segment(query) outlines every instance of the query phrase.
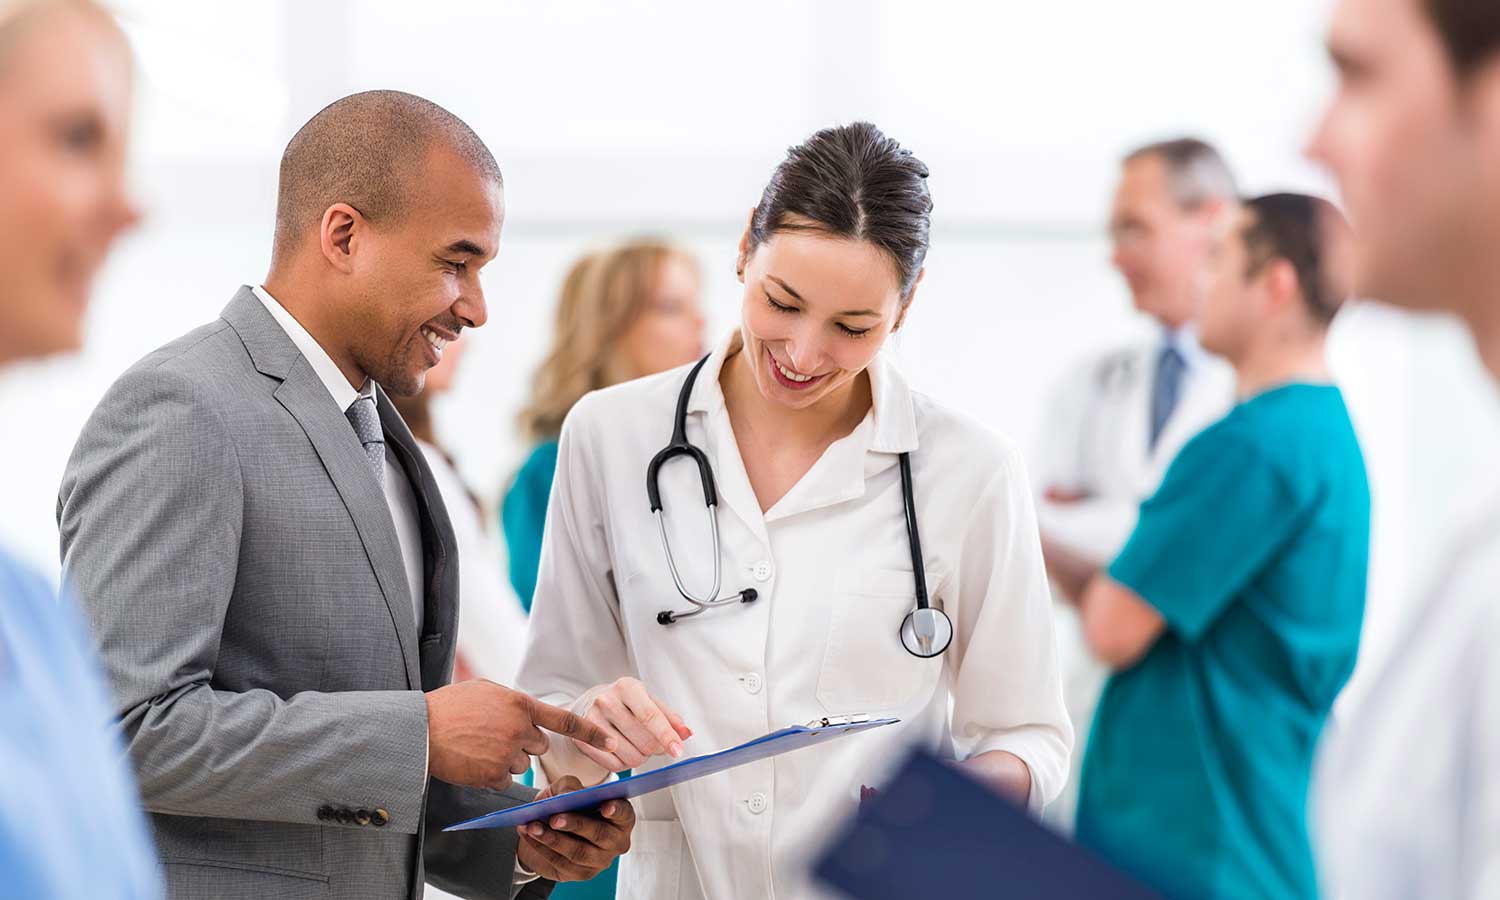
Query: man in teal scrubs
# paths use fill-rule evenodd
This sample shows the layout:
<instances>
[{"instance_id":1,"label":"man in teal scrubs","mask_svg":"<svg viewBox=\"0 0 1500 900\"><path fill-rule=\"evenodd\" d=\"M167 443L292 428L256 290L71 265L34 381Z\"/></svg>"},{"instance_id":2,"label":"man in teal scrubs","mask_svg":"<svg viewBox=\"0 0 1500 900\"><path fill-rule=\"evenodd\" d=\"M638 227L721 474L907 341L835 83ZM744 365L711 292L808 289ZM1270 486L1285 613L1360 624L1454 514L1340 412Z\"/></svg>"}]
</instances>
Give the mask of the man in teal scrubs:
<instances>
[{"instance_id":1,"label":"man in teal scrubs","mask_svg":"<svg viewBox=\"0 0 1500 900\"><path fill-rule=\"evenodd\" d=\"M1348 229L1332 205L1308 196L1281 194L1249 200L1215 251L1201 323L1203 345L1235 365L1241 401L1228 415L1193 439L1173 462L1158 492L1142 505L1137 528L1107 573L1073 568L1085 636L1095 653L1115 670L1098 708L1083 766L1077 840L1175 897L1314 898L1318 890L1304 812L1314 748L1332 703L1354 667L1363 612L1369 537L1369 497L1362 455L1340 392L1328 382L1323 346L1328 324L1350 290L1346 269Z\"/></svg>"}]
</instances>

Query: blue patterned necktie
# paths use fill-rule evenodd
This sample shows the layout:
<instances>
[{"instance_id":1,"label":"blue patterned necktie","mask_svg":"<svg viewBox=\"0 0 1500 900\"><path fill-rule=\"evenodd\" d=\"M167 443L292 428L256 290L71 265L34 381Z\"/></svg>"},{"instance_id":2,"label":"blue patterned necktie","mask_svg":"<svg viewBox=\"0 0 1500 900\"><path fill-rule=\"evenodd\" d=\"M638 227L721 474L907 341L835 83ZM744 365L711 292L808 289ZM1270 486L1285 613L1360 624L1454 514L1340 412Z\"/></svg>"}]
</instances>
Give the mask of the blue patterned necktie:
<instances>
[{"instance_id":1,"label":"blue patterned necktie","mask_svg":"<svg viewBox=\"0 0 1500 900\"><path fill-rule=\"evenodd\" d=\"M384 460L384 444L383 433L374 396L360 396L346 411L346 415L363 447L367 458L373 470L378 484L383 484Z\"/></svg>"},{"instance_id":2,"label":"blue patterned necktie","mask_svg":"<svg viewBox=\"0 0 1500 900\"><path fill-rule=\"evenodd\" d=\"M1162 431L1178 404L1185 367L1185 361L1176 347L1168 343L1161 350L1155 372L1151 400L1151 418L1150 449L1154 451Z\"/></svg>"}]
</instances>

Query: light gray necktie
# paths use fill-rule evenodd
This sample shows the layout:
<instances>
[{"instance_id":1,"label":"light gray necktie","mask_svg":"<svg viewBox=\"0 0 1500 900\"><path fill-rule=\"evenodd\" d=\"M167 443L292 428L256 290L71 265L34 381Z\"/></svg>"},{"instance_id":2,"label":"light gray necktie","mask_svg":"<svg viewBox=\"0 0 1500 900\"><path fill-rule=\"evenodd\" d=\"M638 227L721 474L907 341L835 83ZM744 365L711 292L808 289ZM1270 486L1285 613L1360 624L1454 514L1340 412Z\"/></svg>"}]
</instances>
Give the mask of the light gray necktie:
<instances>
[{"instance_id":1,"label":"light gray necktie","mask_svg":"<svg viewBox=\"0 0 1500 900\"><path fill-rule=\"evenodd\" d=\"M374 471L377 484L383 484L384 460L384 439L377 406L373 396L360 396L346 411L346 415L363 447L367 458Z\"/></svg>"}]
</instances>

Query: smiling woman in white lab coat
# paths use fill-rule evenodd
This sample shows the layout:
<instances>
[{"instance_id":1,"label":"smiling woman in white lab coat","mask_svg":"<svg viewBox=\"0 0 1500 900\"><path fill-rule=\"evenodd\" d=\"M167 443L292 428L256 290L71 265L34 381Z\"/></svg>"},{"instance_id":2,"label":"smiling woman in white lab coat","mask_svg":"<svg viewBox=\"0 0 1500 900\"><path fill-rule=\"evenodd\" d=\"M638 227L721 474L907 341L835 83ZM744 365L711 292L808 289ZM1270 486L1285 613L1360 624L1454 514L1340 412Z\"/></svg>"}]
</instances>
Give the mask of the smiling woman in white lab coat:
<instances>
[{"instance_id":1,"label":"smiling woman in white lab coat","mask_svg":"<svg viewBox=\"0 0 1500 900\"><path fill-rule=\"evenodd\" d=\"M924 165L873 126L863 123L820 132L790 152L769 183L741 242L738 271L745 288L741 326L707 358L686 400L686 437L707 456L717 490L722 597L754 589L754 602L733 602L663 625L661 612L691 612L674 581L645 489L647 467L671 437L686 368L586 395L564 423L520 687L610 728L620 748L611 756L559 740L540 762L549 779L570 773L596 783L613 770L656 768L682 755L723 749L787 725L851 713L900 717L902 723L641 797L632 851L622 861L618 895L626 899L816 897L804 873L831 824L856 809L862 785L877 783L912 742L948 753L978 777L1036 808L1057 794L1066 775L1073 734L1062 703L1048 591L1028 482L1020 456L1009 443L913 391L881 349L910 311L927 249L931 204ZM713 582L714 539L698 468L679 458L660 469L660 498L672 551L686 590L703 597ZM952 619L953 641L945 653L926 659L907 651L898 632L916 605L916 577L903 502L900 454L909 454L922 561L933 606Z\"/></svg>"}]
</instances>

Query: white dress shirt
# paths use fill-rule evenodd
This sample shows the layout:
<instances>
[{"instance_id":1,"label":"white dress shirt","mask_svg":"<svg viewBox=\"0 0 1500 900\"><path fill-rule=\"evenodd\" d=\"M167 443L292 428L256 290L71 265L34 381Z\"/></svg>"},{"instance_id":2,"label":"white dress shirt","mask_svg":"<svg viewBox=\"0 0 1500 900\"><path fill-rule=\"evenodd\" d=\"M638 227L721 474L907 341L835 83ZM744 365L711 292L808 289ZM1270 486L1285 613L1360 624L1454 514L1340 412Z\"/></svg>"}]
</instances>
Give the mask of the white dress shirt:
<instances>
[{"instance_id":1,"label":"white dress shirt","mask_svg":"<svg viewBox=\"0 0 1500 900\"><path fill-rule=\"evenodd\" d=\"M399 543L419 637L422 630L425 610L424 557L418 508L412 486L393 450L387 444L382 486ZM374 384L368 377L359 390L355 390L327 353L296 319L262 287L256 286L253 291L289 337L326 387L341 412L345 412L358 398L373 396Z\"/></svg>"},{"instance_id":2,"label":"white dress shirt","mask_svg":"<svg viewBox=\"0 0 1500 900\"><path fill-rule=\"evenodd\" d=\"M1073 732L1063 707L1048 591L1030 489L1020 455L1011 444L912 391L883 354L869 368L874 407L851 434L835 442L783 498L763 513L746 475L718 379L722 364L740 344L738 332L721 344L699 375L688 405L687 436L714 464L725 596L753 586L760 596L663 627L657 613L687 606L674 587L644 489L647 464L669 439L685 368L589 394L574 407L562 431L527 646L517 683L542 699L585 712L600 685L631 675L682 715L694 734L684 745L688 755L718 751L783 727L848 713L898 717L902 723L739 768L642 797L631 852L621 859L618 896L624 900L787 900L820 896L806 878L807 866L834 826L857 810L861 785L878 785L913 743L962 759L993 750L1009 750L1030 766L1034 808L1056 795L1066 775ZM662 468L659 483L675 557L690 590L706 591L712 575L711 535L697 468L684 459ZM897 630L915 605L914 578L903 509L898 453L911 452L915 505L930 594L954 622L955 639L945 655L924 661L904 651ZM570 773L595 783L606 775L562 738L540 762L549 779ZM656 756L642 770L671 762Z\"/></svg>"}]
</instances>

